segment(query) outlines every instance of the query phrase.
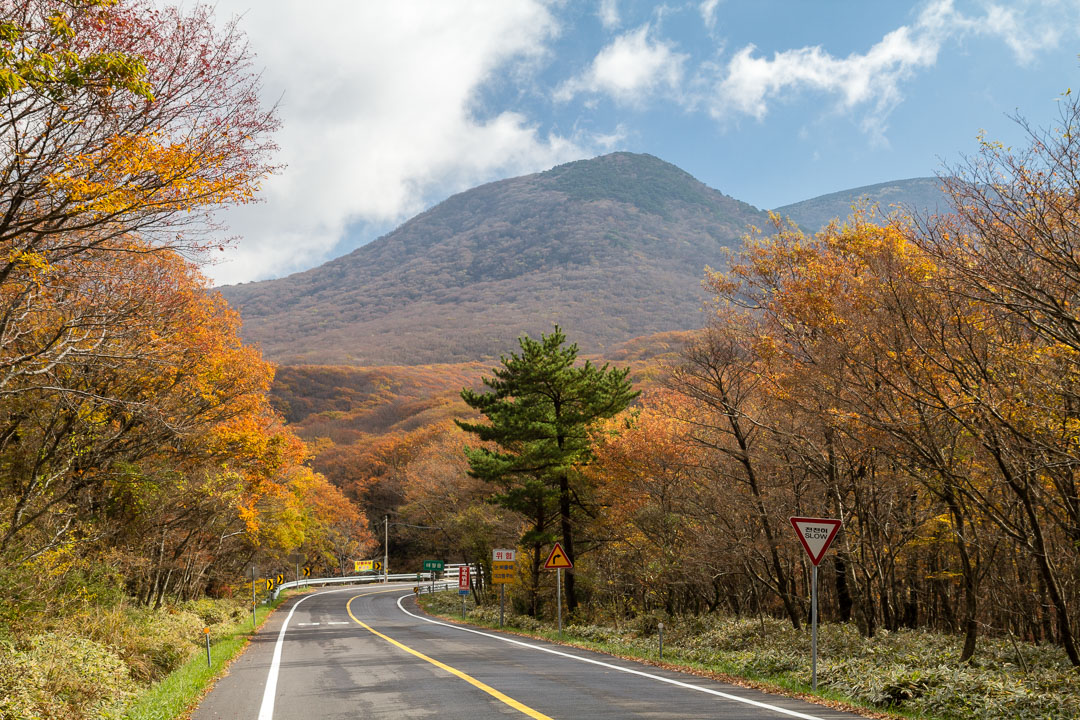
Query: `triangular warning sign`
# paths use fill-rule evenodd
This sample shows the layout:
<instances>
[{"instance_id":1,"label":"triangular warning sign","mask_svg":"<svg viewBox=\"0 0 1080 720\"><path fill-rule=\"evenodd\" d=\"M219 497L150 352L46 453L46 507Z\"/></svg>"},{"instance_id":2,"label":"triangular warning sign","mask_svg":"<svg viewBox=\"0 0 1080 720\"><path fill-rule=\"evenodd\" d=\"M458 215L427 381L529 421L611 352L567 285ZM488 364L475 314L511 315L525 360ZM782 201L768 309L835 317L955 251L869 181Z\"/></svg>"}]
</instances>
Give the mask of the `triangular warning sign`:
<instances>
[{"instance_id":1,"label":"triangular warning sign","mask_svg":"<svg viewBox=\"0 0 1080 720\"><path fill-rule=\"evenodd\" d=\"M568 569L574 566L558 542L556 542L544 565L544 569Z\"/></svg>"},{"instance_id":2,"label":"triangular warning sign","mask_svg":"<svg viewBox=\"0 0 1080 720\"><path fill-rule=\"evenodd\" d=\"M839 519L791 517L790 521L796 532L813 565L818 565L834 539L842 523Z\"/></svg>"}]
</instances>

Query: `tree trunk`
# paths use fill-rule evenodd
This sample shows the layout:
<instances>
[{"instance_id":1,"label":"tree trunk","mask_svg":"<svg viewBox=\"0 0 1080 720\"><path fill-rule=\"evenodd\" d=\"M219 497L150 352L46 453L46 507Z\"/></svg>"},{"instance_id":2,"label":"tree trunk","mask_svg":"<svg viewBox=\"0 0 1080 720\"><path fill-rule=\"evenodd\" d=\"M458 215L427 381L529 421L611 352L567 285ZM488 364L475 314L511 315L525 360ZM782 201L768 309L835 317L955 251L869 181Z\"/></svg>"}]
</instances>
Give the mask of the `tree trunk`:
<instances>
[{"instance_id":1,"label":"tree trunk","mask_svg":"<svg viewBox=\"0 0 1080 720\"><path fill-rule=\"evenodd\" d=\"M574 563L573 531L570 513L571 507L571 502L568 473L563 473L560 478L560 483L559 487L560 517L563 550L570 562ZM573 614L577 607L574 570L570 568L565 574L565 597L568 614Z\"/></svg>"}]
</instances>

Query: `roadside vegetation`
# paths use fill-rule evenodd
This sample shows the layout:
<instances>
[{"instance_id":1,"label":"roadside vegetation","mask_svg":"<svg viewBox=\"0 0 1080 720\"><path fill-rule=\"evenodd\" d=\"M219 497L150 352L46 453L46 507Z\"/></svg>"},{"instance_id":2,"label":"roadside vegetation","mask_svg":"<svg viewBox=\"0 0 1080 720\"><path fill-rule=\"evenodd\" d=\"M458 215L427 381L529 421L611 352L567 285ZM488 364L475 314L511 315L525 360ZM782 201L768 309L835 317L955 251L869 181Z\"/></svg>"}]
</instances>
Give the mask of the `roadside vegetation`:
<instances>
[{"instance_id":1,"label":"roadside vegetation","mask_svg":"<svg viewBox=\"0 0 1080 720\"><path fill-rule=\"evenodd\" d=\"M0 8L0 196L4 203L0 226L0 719L119 718L130 699L178 668L202 647L204 626L223 642L250 611L250 574L254 563L262 580L303 563L336 567L342 553L357 553L371 538L364 515L340 490L306 465L308 450L272 409L268 395L274 368L238 337L239 318L210 287L196 265L218 246L210 234L216 209L252 201L259 183L273 170L275 113L258 102L259 79L243 36L233 22L217 23L207 7L163 7L133 0L26 0Z\"/></svg>"},{"instance_id":2,"label":"roadside vegetation","mask_svg":"<svg viewBox=\"0 0 1080 720\"><path fill-rule=\"evenodd\" d=\"M101 566L67 574L60 585L27 575L20 577L4 574L0 607L5 619L0 637L0 718L15 720L25 718L89 720L96 718L169 719L177 717L197 699L226 662L244 647L253 628L250 595L231 598L211 598L174 602L157 609L126 596L120 576ZM266 604L263 592L256 607L259 624L276 604ZM208 670L206 663L204 629L209 629L213 664Z\"/></svg>"},{"instance_id":3,"label":"roadside vegetation","mask_svg":"<svg viewBox=\"0 0 1080 720\"><path fill-rule=\"evenodd\" d=\"M590 622L573 621L565 626L560 640L554 621L511 612L506 615L504 630L694 672L715 674L719 679L743 682L767 691L807 697L897 717L924 718L928 720L1039 720L1080 717L1080 686L1063 650L1052 646L1037 646L1004 638L985 642L978 663L958 663L963 643L957 636L913 628L880 633L869 639L854 624L826 623L819 628L818 693L810 693L810 628L797 631L782 619L717 615L673 616L655 612L630 619L597 618ZM459 596L453 591L419 596L423 609L453 622L461 622ZM465 623L499 628L499 609L495 596L479 607L469 598ZM658 624L663 622L664 654L660 660Z\"/></svg>"}]
</instances>

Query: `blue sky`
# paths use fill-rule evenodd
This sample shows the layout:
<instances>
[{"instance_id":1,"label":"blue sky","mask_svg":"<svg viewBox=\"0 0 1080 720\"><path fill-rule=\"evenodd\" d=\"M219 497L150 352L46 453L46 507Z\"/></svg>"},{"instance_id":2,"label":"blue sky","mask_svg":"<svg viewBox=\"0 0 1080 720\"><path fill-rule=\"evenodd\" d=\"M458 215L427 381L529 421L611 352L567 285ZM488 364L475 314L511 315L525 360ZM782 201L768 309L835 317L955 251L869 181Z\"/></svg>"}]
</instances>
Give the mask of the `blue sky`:
<instances>
[{"instance_id":1,"label":"blue sky","mask_svg":"<svg viewBox=\"0 0 1080 720\"><path fill-rule=\"evenodd\" d=\"M1007 116L1018 112L1037 125L1052 125L1059 95L1080 81L1080 2L1073 0L991 2L980 0L928 0L910 3L837 0L694 0L661 4L620 0L501 0L348 2L344 0L218 0L219 20L238 16L263 75L266 102L279 102L282 172L265 183L262 202L223 215L237 238L208 273L219 284L277 277L317 265L364 244L455 192L492 180L543 170L562 162L620 150L651 153L682 168L717 190L766 209L838 190L900 178L931 175L976 150L979 131L1010 144L1024 144L1019 129Z\"/></svg>"}]
</instances>

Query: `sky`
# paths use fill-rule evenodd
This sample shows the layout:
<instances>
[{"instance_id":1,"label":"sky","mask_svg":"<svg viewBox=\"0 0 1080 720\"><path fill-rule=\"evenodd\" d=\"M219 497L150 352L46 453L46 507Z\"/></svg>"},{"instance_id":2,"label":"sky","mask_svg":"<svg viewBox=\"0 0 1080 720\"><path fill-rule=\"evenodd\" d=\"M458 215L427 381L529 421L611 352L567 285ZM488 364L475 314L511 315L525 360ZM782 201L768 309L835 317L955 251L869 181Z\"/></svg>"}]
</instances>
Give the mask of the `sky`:
<instances>
[{"instance_id":1,"label":"sky","mask_svg":"<svg viewBox=\"0 0 1080 720\"><path fill-rule=\"evenodd\" d=\"M919 2L848 0L694 0L659 3L622 0L216 0L216 18L222 23L236 16L250 43L267 106L276 104L282 125L276 136L282 169L264 183L259 202L221 213L233 241L205 271L216 285L270 279L314 267L382 236L419 212L476 185L615 151L649 153L678 166L713 188L765 210L868 183L939 174L977 151L979 133L1012 146L1025 144L1017 114L1037 126L1052 126L1062 93L1080 82L1080 0L926 0Z\"/></svg>"}]
</instances>

